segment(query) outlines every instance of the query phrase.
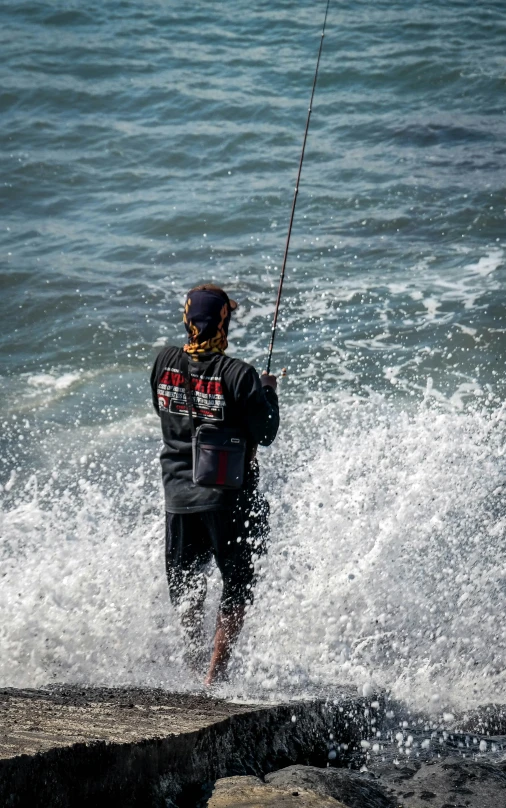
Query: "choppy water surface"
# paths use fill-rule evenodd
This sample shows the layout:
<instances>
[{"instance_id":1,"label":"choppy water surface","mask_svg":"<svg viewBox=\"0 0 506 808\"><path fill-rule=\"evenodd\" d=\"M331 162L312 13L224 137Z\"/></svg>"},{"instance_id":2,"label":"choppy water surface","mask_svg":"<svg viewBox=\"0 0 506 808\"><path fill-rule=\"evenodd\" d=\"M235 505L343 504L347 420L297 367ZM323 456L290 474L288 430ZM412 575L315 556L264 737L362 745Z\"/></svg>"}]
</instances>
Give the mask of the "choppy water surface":
<instances>
[{"instance_id":1,"label":"choppy water surface","mask_svg":"<svg viewBox=\"0 0 506 808\"><path fill-rule=\"evenodd\" d=\"M21 2L0 7L1 296L0 300L1 494L0 685L34 686L53 681L159 684L173 688L195 688L181 661L181 635L169 604L163 569L162 500L158 466L159 426L150 409L148 372L159 345L182 341L181 306L185 290L200 280L218 279L241 302L231 333L230 352L263 367L324 8L300 2L90 2ZM234 660L228 693L248 696L311 692L345 682L382 685L410 704L466 707L506 697L506 578L504 484L505 230L506 193L504 3L366 1L332 3L289 258L281 322L273 366L290 371L281 393L283 427L276 444L260 457L272 508L272 547ZM213 575L210 607L217 603L219 582Z\"/></svg>"}]
</instances>

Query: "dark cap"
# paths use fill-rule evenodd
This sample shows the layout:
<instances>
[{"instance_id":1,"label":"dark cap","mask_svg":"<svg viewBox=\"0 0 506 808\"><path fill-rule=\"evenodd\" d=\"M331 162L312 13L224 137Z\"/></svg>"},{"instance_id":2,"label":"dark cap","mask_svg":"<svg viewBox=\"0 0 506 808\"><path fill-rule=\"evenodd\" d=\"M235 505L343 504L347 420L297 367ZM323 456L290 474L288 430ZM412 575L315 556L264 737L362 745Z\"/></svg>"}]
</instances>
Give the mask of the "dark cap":
<instances>
[{"instance_id":1,"label":"dark cap","mask_svg":"<svg viewBox=\"0 0 506 808\"><path fill-rule=\"evenodd\" d=\"M211 283L203 284L193 288L187 293L187 299L193 292L207 291L211 291L217 293L219 293L228 304L231 311L235 311L238 307L238 303L234 300L230 298L224 290L220 287Z\"/></svg>"},{"instance_id":2,"label":"dark cap","mask_svg":"<svg viewBox=\"0 0 506 808\"><path fill-rule=\"evenodd\" d=\"M236 302L229 299L228 295L220 288L211 285L196 287L188 292L185 303L183 318L187 332L190 334L191 342L199 344L221 335L221 341L226 348L226 338L232 311L237 307Z\"/></svg>"}]
</instances>

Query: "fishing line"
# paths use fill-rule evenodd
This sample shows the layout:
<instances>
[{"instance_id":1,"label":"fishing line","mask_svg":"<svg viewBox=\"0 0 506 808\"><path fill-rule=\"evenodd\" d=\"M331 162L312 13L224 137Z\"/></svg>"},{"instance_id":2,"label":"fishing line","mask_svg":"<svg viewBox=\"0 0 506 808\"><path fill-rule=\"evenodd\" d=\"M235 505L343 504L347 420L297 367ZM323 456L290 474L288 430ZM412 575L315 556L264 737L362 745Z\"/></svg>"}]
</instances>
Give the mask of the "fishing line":
<instances>
[{"instance_id":1,"label":"fishing line","mask_svg":"<svg viewBox=\"0 0 506 808\"><path fill-rule=\"evenodd\" d=\"M297 198L308 132L320 61L322 51L330 0L327 0L326 8L319 49L312 89L306 125L294 194L284 255L279 284L270 342L268 350L268 355L266 371L269 375L270 372L271 362L274 343L277 327L277 322L287 260Z\"/></svg>"}]
</instances>

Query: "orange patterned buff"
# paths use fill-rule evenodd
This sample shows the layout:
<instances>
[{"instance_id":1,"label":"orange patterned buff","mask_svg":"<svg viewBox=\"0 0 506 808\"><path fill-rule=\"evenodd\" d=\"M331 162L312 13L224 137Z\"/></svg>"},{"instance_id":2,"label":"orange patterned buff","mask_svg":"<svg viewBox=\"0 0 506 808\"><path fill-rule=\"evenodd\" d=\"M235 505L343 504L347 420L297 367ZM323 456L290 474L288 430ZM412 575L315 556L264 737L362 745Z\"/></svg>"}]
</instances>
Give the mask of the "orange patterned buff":
<instances>
[{"instance_id":1,"label":"orange patterned buff","mask_svg":"<svg viewBox=\"0 0 506 808\"><path fill-rule=\"evenodd\" d=\"M227 295L220 290L210 289L198 289L190 292L187 298L184 309L183 320L189 336L189 342L183 347L188 354L219 353L224 353L228 345L227 337L232 307Z\"/></svg>"}]
</instances>

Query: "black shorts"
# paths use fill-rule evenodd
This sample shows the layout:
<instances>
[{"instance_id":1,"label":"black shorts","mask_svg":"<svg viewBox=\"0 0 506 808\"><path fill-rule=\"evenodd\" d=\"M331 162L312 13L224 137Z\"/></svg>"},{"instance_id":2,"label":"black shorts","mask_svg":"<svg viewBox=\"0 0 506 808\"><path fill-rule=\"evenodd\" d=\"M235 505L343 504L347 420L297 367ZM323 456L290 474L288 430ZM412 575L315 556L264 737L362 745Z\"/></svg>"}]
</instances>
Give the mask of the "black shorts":
<instances>
[{"instance_id":1,"label":"black shorts","mask_svg":"<svg viewBox=\"0 0 506 808\"><path fill-rule=\"evenodd\" d=\"M171 601L177 608L185 603L189 606L205 592L204 569L214 556L223 580L223 587L220 610L224 614L233 612L235 608L252 602L255 579L255 559L266 552L269 508L268 501L256 491L247 497L240 499L235 508L184 514L166 513L166 569Z\"/></svg>"}]
</instances>

